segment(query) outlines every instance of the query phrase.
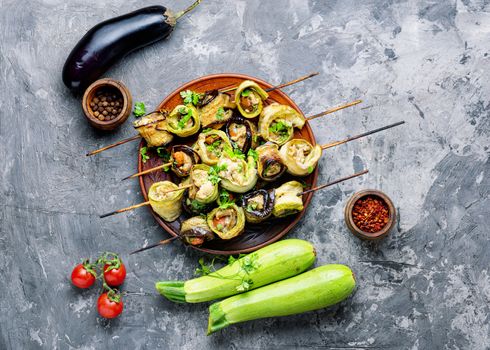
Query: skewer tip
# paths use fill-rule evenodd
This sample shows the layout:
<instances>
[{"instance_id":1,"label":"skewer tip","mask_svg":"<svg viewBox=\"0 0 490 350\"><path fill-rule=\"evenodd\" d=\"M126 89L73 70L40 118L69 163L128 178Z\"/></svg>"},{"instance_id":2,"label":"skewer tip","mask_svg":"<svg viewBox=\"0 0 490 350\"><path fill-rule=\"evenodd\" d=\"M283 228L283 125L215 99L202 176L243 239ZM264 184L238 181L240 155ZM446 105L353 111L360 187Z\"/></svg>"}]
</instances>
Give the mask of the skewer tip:
<instances>
[{"instance_id":1,"label":"skewer tip","mask_svg":"<svg viewBox=\"0 0 490 350\"><path fill-rule=\"evenodd\" d=\"M113 215L117 213L117 211L113 211L111 212L100 215L99 214L99 218L103 218Z\"/></svg>"}]
</instances>

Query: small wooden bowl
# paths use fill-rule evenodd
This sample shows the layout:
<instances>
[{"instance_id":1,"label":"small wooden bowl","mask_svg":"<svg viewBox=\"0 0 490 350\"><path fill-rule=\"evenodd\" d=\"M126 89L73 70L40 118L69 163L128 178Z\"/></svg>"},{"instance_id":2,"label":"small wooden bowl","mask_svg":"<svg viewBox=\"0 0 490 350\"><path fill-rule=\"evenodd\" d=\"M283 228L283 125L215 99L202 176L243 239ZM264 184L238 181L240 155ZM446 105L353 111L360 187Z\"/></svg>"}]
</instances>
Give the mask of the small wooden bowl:
<instances>
[{"instance_id":1,"label":"small wooden bowl","mask_svg":"<svg viewBox=\"0 0 490 350\"><path fill-rule=\"evenodd\" d=\"M127 87L122 82L107 78L100 79L91 84L86 90L83 96L82 107L85 115L90 124L94 127L98 129L107 131L115 129L126 121L130 114L132 109L132 97ZM123 105L121 111L114 119L107 121L101 121L95 116L90 104L96 93L100 90L106 88L115 88L121 94L123 101Z\"/></svg>"},{"instance_id":2,"label":"small wooden bowl","mask_svg":"<svg viewBox=\"0 0 490 350\"><path fill-rule=\"evenodd\" d=\"M396 210L391 199L387 195L382 192L378 190L369 189L357 192L349 199L345 207L344 212L345 221L348 227L353 234L359 238L365 240L377 240L383 238L388 235L390 231L395 224L396 220ZM360 199L368 196L377 197L386 203L388 207L389 211L389 218L387 223L380 231L372 233L366 232L357 227L354 222L352 214L353 208L356 202Z\"/></svg>"}]
</instances>

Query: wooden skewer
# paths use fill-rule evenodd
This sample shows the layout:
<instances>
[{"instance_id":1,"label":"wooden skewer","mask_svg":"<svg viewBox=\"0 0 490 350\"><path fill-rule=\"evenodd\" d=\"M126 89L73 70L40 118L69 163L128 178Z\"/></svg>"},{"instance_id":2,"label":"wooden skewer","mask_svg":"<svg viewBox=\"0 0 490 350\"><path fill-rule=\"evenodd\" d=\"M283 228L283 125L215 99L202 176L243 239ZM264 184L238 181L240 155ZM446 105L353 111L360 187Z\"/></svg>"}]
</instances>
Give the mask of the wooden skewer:
<instances>
[{"instance_id":1,"label":"wooden skewer","mask_svg":"<svg viewBox=\"0 0 490 350\"><path fill-rule=\"evenodd\" d=\"M132 205L132 206L120 209L104 214L100 215L100 218L104 218L110 216L120 213L132 210L140 207L145 206L150 204L150 201L146 201L138 204ZM189 185L183 186L178 188L166 191L161 194L164 194L170 193L173 192L183 190L189 188L193 186L193 183Z\"/></svg>"},{"instance_id":2,"label":"wooden skewer","mask_svg":"<svg viewBox=\"0 0 490 350\"><path fill-rule=\"evenodd\" d=\"M147 250L152 248L170 243L175 240L181 237L178 236L175 236L168 239L162 240L158 242L147 246L136 250L128 254L131 255Z\"/></svg>"},{"instance_id":3,"label":"wooden skewer","mask_svg":"<svg viewBox=\"0 0 490 350\"><path fill-rule=\"evenodd\" d=\"M362 137L370 135L381 131L395 127L401 125L405 123L405 121L402 121L392 124L376 129L351 137L347 138L343 140L337 141L323 145L321 146L322 150L323 150L342 144L358 139Z\"/></svg>"},{"instance_id":4,"label":"wooden skewer","mask_svg":"<svg viewBox=\"0 0 490 350\"><path fill-rule=\"evenodd\" d=\"M269 92L289 86L305 80L315 76L319 74L319 72L314 72L296 79L276 86L266 89L264 91ZM233 86L235 87L223 88L225 89L220 89L217 91L223 92L227 92L235 90L239 87L238 86Z\"/></svg>"},{"instance_id":5,"label":"wooden skewer","mask_svg":"<svg viewBox=\"0 0 490 350\"><path fill-rule=\"evenodd\" d=\"M146 170L133 174L122 179L121 181L123 181L128 179L133 178L146 174L153 172L160 169L164 169L164 168L172 165L172 162L170 162Z\"/></svg>"},{"instance_id":6,"label":"wooden skewer","mask_svg":"<svg viewBox=\"0 0 490 350\"><path fill-rule=\"evenodd\" d=\"M356 100L351 102L350 102L340 106L329 109L325 111L306 118L306 120L310 121L317 118L330 114L335 112L349 107L354 106L363 102L362 100Z\"/></svg>"},{"instance_id":7,"label":"wooden skewer","mask_svg":"<svg viewBox=\"0 0 490 350\"><path fill-rule=\"evenodd\" d=\"M125 139L122 140L115 143L90 152L85 155L87 156L91 156L97 154L101 152L115 147L126 143L135 140L139 139L142 137L139 135L135 135L135 136Z\"/></svg>"},{"instance_id":8,"label":"wooden skewer","mask_svg":"<svg viewBox=\"0 0 490 350\"><path fill-rule=\"evenodd\" d=\"M315 187L298 194L298 196L301 196L305 194L319 190L339 183L356 177L361 176L368 173L369 172L368 170L364 170L364 171L342 178L336 180L320 186Z\"/></svg>"}]
</instances>

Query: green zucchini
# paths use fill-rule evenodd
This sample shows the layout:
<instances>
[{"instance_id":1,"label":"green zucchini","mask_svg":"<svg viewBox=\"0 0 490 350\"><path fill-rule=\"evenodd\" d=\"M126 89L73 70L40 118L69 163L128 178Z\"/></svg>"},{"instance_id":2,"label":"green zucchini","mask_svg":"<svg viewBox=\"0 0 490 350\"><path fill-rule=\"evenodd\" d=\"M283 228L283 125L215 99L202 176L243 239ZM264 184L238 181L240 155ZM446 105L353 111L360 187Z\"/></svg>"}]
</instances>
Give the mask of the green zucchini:
<instances>
[{"instance_id":1,"label":"green zucchini","mask_svg":"<svg viewBox=\"0 0 490 350\"><path fill-rule=\"evenodd\" d=\"M209 309L208 335L232 324L262 318L290 315L327 307L343 300L351 294L355 287L355 280L353 272L345 265L332 264L319 267L294 277L239 295L234 296L211 305Z\"/></svg>"},{"instance_id":2,"label":"green zucchini","mask_svg":"<svg viewBox=\"0 0 490 350\"><path fill-rule=\"evenodd\" d=\"M222 268L208 275L186 281L167 281L157 282L155 286L159 293L171 301L178 302L196 303L209 301L230 296L249 289L253 289L284 279L294 276L308 269L315 261L315 250L311 243L297 239L289 239L274 243L249 254ZM252 268L247 269L245 264L252 264ZM245 281L247 288L240 288Z\"/></svg>"}]
</instances>

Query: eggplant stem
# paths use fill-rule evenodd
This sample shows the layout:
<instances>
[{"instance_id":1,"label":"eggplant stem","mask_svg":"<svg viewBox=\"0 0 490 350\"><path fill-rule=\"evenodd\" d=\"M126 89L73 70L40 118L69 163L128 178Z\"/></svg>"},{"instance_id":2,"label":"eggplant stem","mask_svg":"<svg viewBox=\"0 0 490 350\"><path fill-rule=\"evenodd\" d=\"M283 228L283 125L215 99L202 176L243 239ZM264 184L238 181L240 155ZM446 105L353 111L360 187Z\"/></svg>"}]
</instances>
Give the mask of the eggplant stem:
<instances>
[{"instance_id":1,"label":"eggplant stem","mask_svg":"<svg viewBox=\"0 0 490 350\"><path fill-rule=\"evenodd\" d=\"M187 13L193 10L196 6L200 4L201 0L198 0L194 2L194 3L184 10L179 12L175 15L175 20L177 20L183 16Z\"/></svg>"}]
</instances>

